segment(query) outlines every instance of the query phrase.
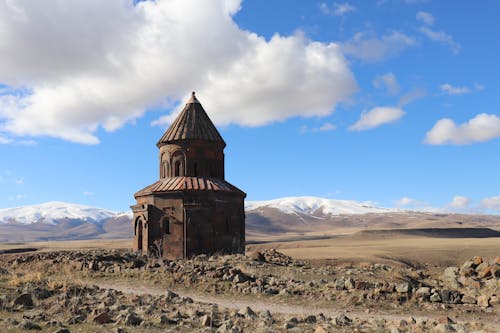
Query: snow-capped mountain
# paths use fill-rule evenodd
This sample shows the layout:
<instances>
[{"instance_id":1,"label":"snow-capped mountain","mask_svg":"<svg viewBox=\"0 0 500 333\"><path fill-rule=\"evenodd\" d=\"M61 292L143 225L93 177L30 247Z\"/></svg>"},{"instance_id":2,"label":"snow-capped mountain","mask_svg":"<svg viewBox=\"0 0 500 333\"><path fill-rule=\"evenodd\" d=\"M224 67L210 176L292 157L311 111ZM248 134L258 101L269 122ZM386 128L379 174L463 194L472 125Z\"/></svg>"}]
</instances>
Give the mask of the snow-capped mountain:
<instances>
[{"instance_id":1,"label":"snow-capped mountain","mask_svg":"<svg viewBox=\"0 0 500 333\"><path fill-rule=\"evenodd\" d=\"M130 238L132 234L131 220L132 212L121 213L99 208L64 202L49 202L38 205L0 209L0 242L67 240L102 238Z\"/></svg>"},{"instance_id":2,"label":"snow-capped mountain","mask_svg":"<svg viewBox=\"0 0 500 333\"><path fill-rule=\"evenodd\" d=\"M110 218L116 217L120 215L120 213L115 212L99 208L76 204L55 201L37 205L11 208L4 209L0 209L0 223L18 223L22 224L43 223L55 225L58 221L63 219L76 220L80 220L92 223L98 223Z\"/></svg>"},{"instance_id":3,"label":"snow-capped mountain","mask_svg":"<svg viewBox=\"0 0 500 333\"><path fill-rule=\"evenodd\" d=\"M245 206L246 212L253 212L258 211L265 207L269 208L273 208L287 214L293 214L297 213L313 215L356 215L374 213L378 214L385 213L397 212L397 209L382 208L374 206L370 203L364 203L348 200L338 200L306 196L308 197L288 197L265 201L248 201Z\"/></svg>"}]
</instances>

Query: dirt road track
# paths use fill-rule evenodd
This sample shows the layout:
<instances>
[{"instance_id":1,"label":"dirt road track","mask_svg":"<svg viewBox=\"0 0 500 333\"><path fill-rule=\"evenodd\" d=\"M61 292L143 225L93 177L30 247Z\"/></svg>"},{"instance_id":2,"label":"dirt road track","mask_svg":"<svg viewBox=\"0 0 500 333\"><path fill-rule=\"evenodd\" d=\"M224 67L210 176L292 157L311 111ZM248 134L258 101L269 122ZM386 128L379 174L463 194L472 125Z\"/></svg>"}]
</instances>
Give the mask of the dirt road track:
<instances>
[{"instance_id":1,"label":"dirt road track","mask_svg":"<svg viewBox=\"0 0 500 333\"><path fill-rule=\"evenodd\" d=\"M239 298L232 296L222 295L210 296L196 293L169 289L180 296L188 297L197 302L215 304L219 307L238 310L248 306L255 311L264 311L268 310L272 313L277 313L287 315L299 315L324 314L325 316L334 318L343 313L352 318L367 319L382 319L395 322L403 319L408 320L411 316L417 320L423 320L436 319L445 315L442 313L437 313L421 315L414 315L406 313L392 314L373 312L368 313L361 311L346 311L342 309L331 307L326 308L318 307L313 304L306 306L295 305L273 302L270 300ZM113 289L120 291L127 294L140 295L148 294L157 296L158 295L165 295L166 289L162 289L143 285L131 285L123 283L96 283L100 288ZM500 318L490 314L488 317L489 326L495 328L500 332ZM472 316L453 318L452 314L447 314L457 322L472 321L485 321L485 318L480 318Z\"/></svg>"}]
</instances>

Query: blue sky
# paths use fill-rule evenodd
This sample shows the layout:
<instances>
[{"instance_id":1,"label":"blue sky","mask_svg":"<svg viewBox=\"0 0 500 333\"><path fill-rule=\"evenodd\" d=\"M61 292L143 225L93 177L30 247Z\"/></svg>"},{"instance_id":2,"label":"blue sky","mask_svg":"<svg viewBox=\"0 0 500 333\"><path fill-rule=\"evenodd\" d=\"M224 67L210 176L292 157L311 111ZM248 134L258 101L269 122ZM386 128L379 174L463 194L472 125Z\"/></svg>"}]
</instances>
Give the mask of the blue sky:
<instances>
[{"instance_id":1,"label":"blue sky","mask_svg":"<svg viewBox=\"0 0 500 333\"><path fill-rule=\"evenodd\" d=\"M478 2L443 0L316 1L240 0L144 1L138 2L119 0L30 1L18 2L0 0L0 208L58 200L124 211L134 202L133 193L158 179L156 143L193 89L226 140L226 179L247 192L249 200L264 200L287 196L315 196L373 202L381 206L417 208L436 207L454 211L500 213L500 133L498 43L500 2L486 0Z\"/></svg>"}]
</instances>

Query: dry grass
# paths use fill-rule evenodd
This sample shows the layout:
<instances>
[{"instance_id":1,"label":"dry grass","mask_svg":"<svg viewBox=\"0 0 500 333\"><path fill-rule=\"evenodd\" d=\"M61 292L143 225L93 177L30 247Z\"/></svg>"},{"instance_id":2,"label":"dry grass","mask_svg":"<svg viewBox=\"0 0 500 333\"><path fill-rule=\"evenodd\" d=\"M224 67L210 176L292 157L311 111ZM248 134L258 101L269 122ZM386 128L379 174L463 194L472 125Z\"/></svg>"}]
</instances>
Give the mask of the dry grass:
<instances>
[{"instance_id":1,"label":"dry grass","mask_svg":"<svg viewBox=\"0 0 500 333\"><path fill-rule=\"evenodd\" d=\"M422 264L426 263L439 266L456 265L475 255L487 257L495 257L500 255L500 238L441 238L401 236L394 238L378 238L349 236L329 239L304 241L268 243L254 246L254 248L265 247L273 247L286 254L298 259L334 259L340 261L350 261L359 262L364 261L379 262L384 260Z\"/></svg>"},{"instance_id":2,"label":"dry grass","mask_svg":"<svg viewBox=\"0 0 500 333\"><path fill-rule=\"evenodd\" d=\"M131 239L118 239L106 240L94 239L92 240L61 241L40 242L12 243L0 243L0 250L35 248L43 251L62 250L95 249L93 248L106 249L110 249L127 248L131 247L132 241Z\"/></svg>"}]
</instances>

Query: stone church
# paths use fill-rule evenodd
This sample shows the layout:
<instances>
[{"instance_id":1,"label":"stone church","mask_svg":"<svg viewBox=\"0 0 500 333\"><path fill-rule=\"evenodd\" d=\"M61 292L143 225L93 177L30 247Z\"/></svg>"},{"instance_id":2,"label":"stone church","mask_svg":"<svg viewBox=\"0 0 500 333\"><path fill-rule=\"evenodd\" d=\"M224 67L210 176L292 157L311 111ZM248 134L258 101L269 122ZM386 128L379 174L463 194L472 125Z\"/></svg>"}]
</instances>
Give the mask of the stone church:
<instances>
[{"instance_id":1,"label":"stone church","mask_svg":"<svg viewBox=\"0 0 500 333\"><path fill-rule=\"evenodd\" d=\"M137 204L131 207L133 211L133 228L134 234L133 249L147 255L158 255L164 258L185 258L200 254L225 253L245 253L245 223L244 200L246 194L225 180L224 169L224 149L226 144L193 92L182 111L157 143L159 150L159 180L134 194Z\"/></svg>"}]
</instances>

